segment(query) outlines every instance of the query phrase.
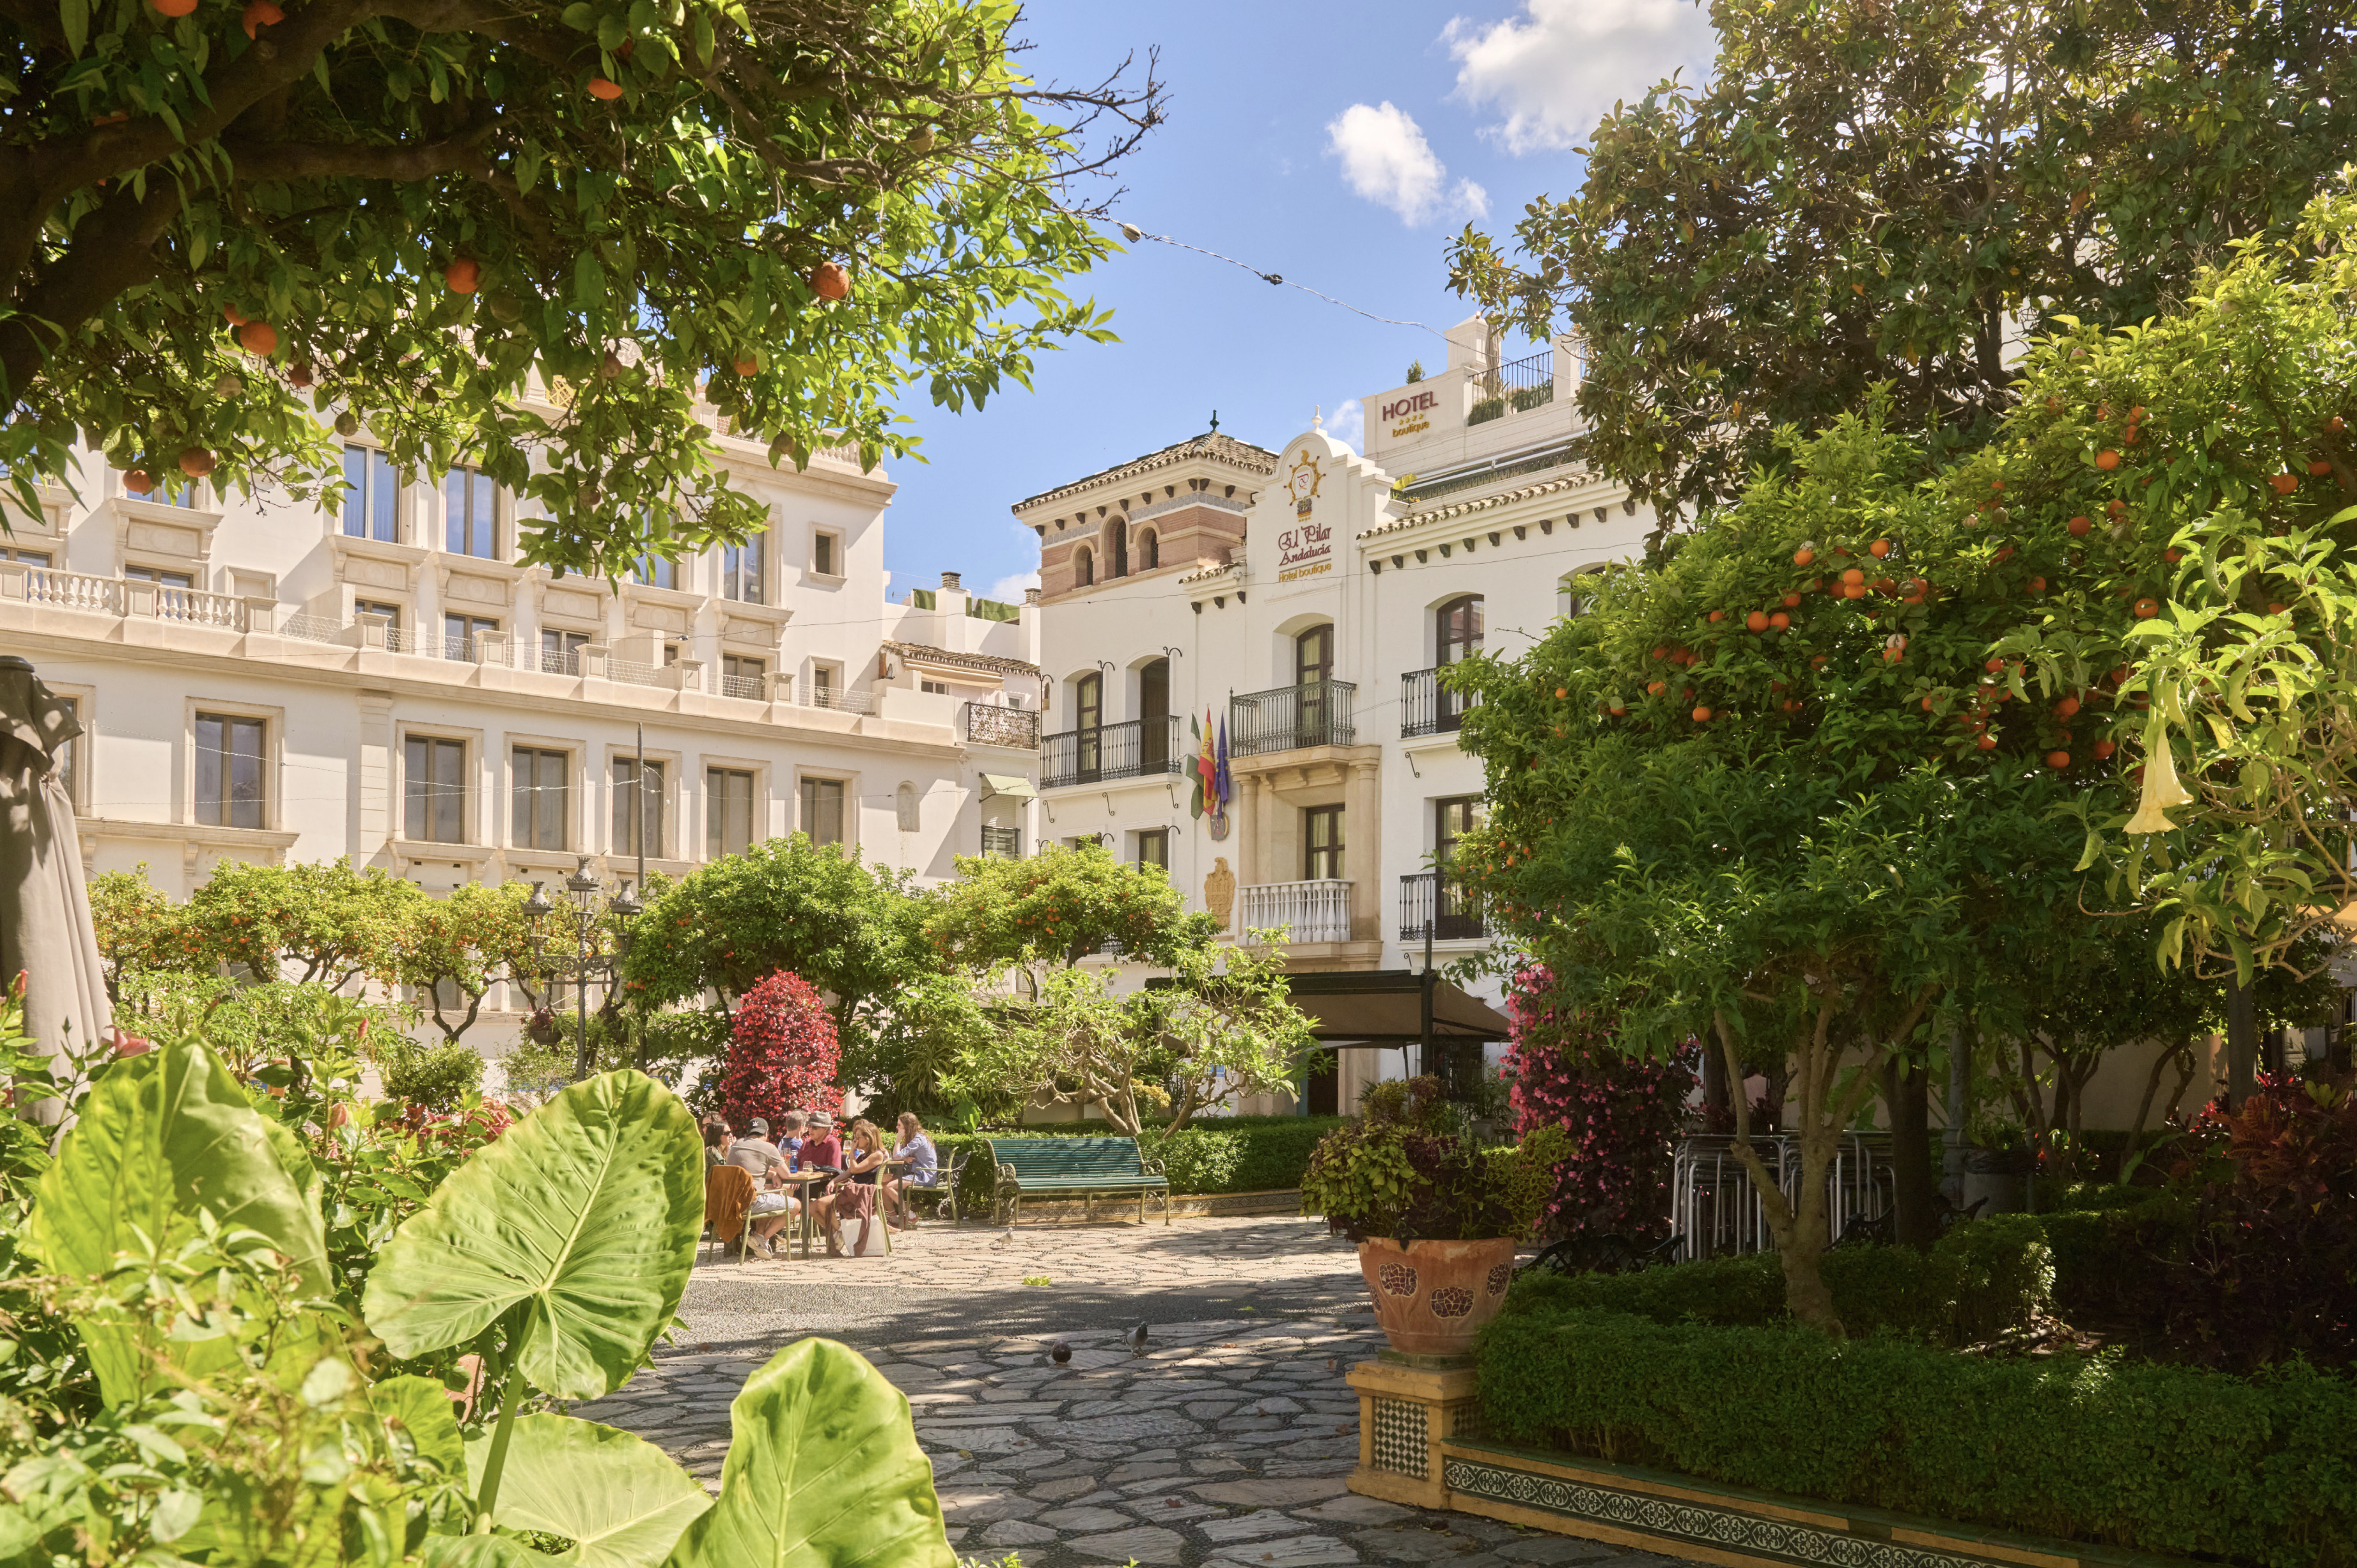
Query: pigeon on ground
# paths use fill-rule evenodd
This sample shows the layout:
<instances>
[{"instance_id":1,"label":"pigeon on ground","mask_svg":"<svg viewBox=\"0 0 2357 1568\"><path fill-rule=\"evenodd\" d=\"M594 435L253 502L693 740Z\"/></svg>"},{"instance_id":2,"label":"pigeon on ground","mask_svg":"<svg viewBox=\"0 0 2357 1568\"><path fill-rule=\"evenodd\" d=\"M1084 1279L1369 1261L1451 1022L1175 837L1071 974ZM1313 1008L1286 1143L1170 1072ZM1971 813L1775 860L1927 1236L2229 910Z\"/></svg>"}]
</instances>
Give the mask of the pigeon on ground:
<instances>
[{"instance_id":1,"label":"pigeon on ground","mask_svg":"<svg viewBox=\"0 0 2357 1568\"><path fill-rule=\"evenodd\" d=\"M1143 1356L1146 1352L1148 1337L1148 1325L1142 1322L1124 1337L1135 1356Z\"/></svg>"},{"instance_id":2,"label":"pigeon on ground","mask_svg":"<svg viewBox=\"0 0 2357 1568\"><path fill-rule=\"evenodd\" d=\"M992 1251L1003 1250L1015 1240L1015 1230L1010 1226L1000 1238L990 1243Z\"/></svg>"},{"instance_id":3,"label":"pigeon on ground","mask_svg":"<svg viewBox=\"0 0 2357 1568\"><path fill-rule=\"evenodd\" d=\"M1058 1341L1051 1346L1049 1352L1051 1360L1058 1365L1063 1365L1069 1363L1071 1358L1071 1347L1067 1342Z\"/></svg>"}]
</instances>

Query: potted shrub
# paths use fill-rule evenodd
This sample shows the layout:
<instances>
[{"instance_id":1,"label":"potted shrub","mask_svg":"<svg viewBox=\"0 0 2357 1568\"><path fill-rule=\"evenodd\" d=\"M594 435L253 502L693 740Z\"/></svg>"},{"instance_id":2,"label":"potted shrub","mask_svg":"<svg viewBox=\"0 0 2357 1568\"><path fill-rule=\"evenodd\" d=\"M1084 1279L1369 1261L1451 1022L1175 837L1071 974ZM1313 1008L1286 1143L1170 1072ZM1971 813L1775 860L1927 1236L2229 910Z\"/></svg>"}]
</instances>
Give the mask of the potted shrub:
<instances>
[{"instance_id":1,"label":"potted shrub","mask_svg":"<svg viewBox=\"0 0 2357 1568\"><path fill-rule=\"evenodd\" d=\"M1444 1100L1438 1079L1426 1077L1376 1085L1364 1099L1362 1120L1328 1134L1315 1149L1302 1182L1305 1213L1325 1216L1333 1230L1354 1240L1380 1325L1396 1352L1449 1357L1468 1353L1476 1331L1497 1314L1512 1279L1513 1256L1554 1188L1555 1167L1572 1152L1567 1135L1553 1123L1532 1131L1518 1147L1483 1150L1471 1136L1461 1110Z\"/></svg>"},{"instance_id":2,"label":"potted shrub","mask_svg":"<svg viewBox=\"0 0 2357 1568\"><path fill-rule=\"evenodd\" d=\"M1962 1187L1962 1207L1969 1208L1976 1202L1984 1202L1983 1214L2018 1212L2025 1208L2025 1184L2036 1166L2035 1151L2026 1129L2018 1123L1992 1121L1968 1126Z\"/></svg>"}]
</instances>

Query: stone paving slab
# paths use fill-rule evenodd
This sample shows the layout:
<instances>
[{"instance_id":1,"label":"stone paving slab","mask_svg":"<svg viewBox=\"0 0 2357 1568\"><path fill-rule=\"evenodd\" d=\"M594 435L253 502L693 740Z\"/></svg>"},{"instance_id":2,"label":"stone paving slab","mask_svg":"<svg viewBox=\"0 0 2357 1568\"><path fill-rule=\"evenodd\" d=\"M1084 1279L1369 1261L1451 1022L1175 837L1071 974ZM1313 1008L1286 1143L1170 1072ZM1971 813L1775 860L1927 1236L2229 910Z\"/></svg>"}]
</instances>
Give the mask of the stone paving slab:
<instances>
[{"instance_id":1,"label":"stone paving slab","mask_svg":"<svg viewBox=\"0 0 2357 1568\"><path fill-rule=\"evenodd\" d=\"M1349 1493L1343 1480L1357 1461L1357 1399L1343 1373L1379 1348L1353 1250L1315 1221L1211 1219L1157 1223L991 1230L929 1226L900 1237L891 1258L704 1263L681 1310L687 1332L619 1394L576 1412L639 1433L716 1488L727 1442L726 1405L746 1377L791 1340L815 1332L853 1344L909 1398L918 1439L931 1459L951 1538L960 1552L992 1562L1016 1552L1026 1568L1093 1568L1133 1562L1159 1568L1325 1568L1325 1564L1447 1563L1465 1568L1574 1563L1616 1568L1672 1568L1674 1560L1458 1515L1409 1509ZM1146 1353L1132 1354L1123 1331L1141 1319L1150 1324ZM1060 1366L1048 1353L1060 1341L1073 1352Z\"/></svg>"}]
</instances>

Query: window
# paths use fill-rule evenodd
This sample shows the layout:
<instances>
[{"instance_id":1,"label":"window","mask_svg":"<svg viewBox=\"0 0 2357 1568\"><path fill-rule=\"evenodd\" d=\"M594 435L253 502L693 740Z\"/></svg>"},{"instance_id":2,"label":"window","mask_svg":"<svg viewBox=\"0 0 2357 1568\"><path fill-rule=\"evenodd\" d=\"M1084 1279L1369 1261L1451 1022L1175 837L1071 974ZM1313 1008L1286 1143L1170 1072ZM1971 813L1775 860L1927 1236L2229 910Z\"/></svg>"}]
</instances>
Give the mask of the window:
<instances>
[{"instance_id":1,"label":"window","mask_svg":"<svg viewBox=\"0 0 2357 1568\"><path fill-rule=\"evenodd\" d=\"M395 603L356 599L354 607L355 618L369 617L382 618L388 622L388 629L398 629L402 620L402 607Z\"/></svg>"},{"instance_id":2,"label":"window","mask_svg":"<svg viewBox=\"0 0 2357 1568\"><path fill-rule=\"evenodd\" d=\"M479 639L496 637L500 628L500 622L495 618L455 613L445 613L445 658L456 660L473 660L480 651Z\"/></svg>"},{"instance_id":3,"label":"window","mask_svg":"<svg viewBox=\"0 0 2357 1568\"><path fill-rule=\"evenodd\" d=\"M590 640L589 634L544 628L541 636L541 667L544 671L566 675L581 675L581 650Z\"/></svg>"},{"instance_id":4,"label":"window","mask_svg":"<svg viewBox=\"0 0 2357 1568\"><path fill-rule=\"evenodd\" d=\"M1450 665L1480 651L1483 639L1483 599L1478 596L1465 596L1440 607L1437 613L1436 634L1436 665Z\"/></svg>"},{"instance_id":5,"label":"window","mask_svg":"<svg viewBox=\"0 0 2357 1568\"><path fill-rule=\"evenodd\" d=\"M812 699L809 705L820 707L833 707L836 705L836 694L839 689L841 675L840 666L814 662L812 669Z\"/></svg>"},{"instance_id":6,"label":"window","mask_svg":"<svg viewBox=\"0 0 2357 1568\"><path fill-rule=\"evenodd\" d=\"M1435 865L1445 871L1450 863L1457 842L1477 826L1480 796L1438 799L1434 801L1434 844Z\"/></svg>"},{"instance_id":7,"label":"window","mask_svg":"<svg viewBox=\"0 0 2357 1568\"><path fill-rule=\"evenodd\" d=\"M12 561L31 566L46 568L52 564L52 556L49 553L0 547L0 561Z\"/></svg>"},{"instance_id":8,"label":"window","mask_svg":"<svg viewBox=\"0 0 2357 1568\"><path fill-rule=\"evenodd\" d=\"M1140 760L1148 772L1162 769L1169 760L1176 726L1170 723L1170 664L1168 658L1158 658L1139 668Z\"/></svg>"},{"instance_id":9,"label":"window","mask_svg":"<svg viewBox=\"0 0 2357 1568\"><path fill-rule=\"evenodd\" d=\"M199 509L204 497L200 483L173 472L165 472L155 475L154 487L146 495L133 498L167 506L188 509Z\"/></svg>"},{"instance_id":10,"label":"window","mask_svg":"<svg viewBox=\"0 0 2357 1568\"><path fill-rule=\"evenodd\" d=\"M487 559L497 558L496 486L490 477L475 468L462 467L450 470L445 479L446 520L446 548L448 553Z\"/></svg>"},{"instance_id":11,"label":"window","mask_svg":"<svg viewBox=\"0 0 2357 1568\"><path fill-rule=\"evenodd\" d=\"M755 776L751 771L708 768L706 775L706 820L705 850L707 859L746 852L754 842Z\"/></svg>"},{"instance_id":12,"label":"window","mask_svg":"<svg viewBox=\"0 0 2357 1568\"><path fill-rule=\"evenodd\" d=\"M1106 525L1108 569L1107 575L1109 580L1121 578L1128 575L1126 523L1116 519Z\"/></svg>"},{"instance_id":13,"label":"window","mask_svg":"<svg viewBox=\"0 0 2357 1568\"><path fill-rule=\"evenodd\" d=\"M464 843L466 785L466 745L460 740L410 736L404 742L404 836L414 841L451 843Z\"/></svg>"},{"instance_id":14,"label":"window","mask_svg":"<svg viewBox=\"0 0 2357 1568\"><path fill-rule=\"evenodd\" d=\"M755 532L742 545L724 546L720 566L722 596L727 599L754 604L763 603L763 564L764 535Z\"/></svg>"},{"instance_id":15,"label":"window","mask_svg":"<svg viewBox=\"0 0 2357 1568\"><path fill-rule=\"evenodd\" d=\"M1340 880L1344 875L1343 806L1338 804L1304 809L1303 817L1305 856L1304 878L1308 880Z\"/></svg>"},{"instance_id":16,"label":"window","mask_svg":"<svg viewBox=\"0 0 2357 1568\"><path fill-rule=\"evenodd\" d=\"M382 450L357 444L344 446L345 495L341 510L342 532L348 536L397 543L399 478L388 455Z\"/></svg>"},{"instance_id":17,"label":"window","mask_svg":"<svg viewBox=\"0 0 2357 1568\"><path fill-rule=\"evenodd\" d=\"M612 759L613 829L612 853L619 854L650 854L660 857L665 854L664 826L665 780L664 764L659 761L647 761L642 778L636 757ZM643 841L639 835L643 825Z\"/></svg>"},{"instance_id":18,"label":"window","mask_svg":"<svg viewBox=\"0 0 2357 1568\"><path fill-rule=\"evenodd\" d=\"M134 564L124 566L123 575L125 580L153 583L166 588L186 591L193 589L193 576L188 573Z\"/></svg>"},{"instance_id":19,"label":"window","mask_svg":"<svg viewBox=\"0 0 2357 1568\"><path fill-rule=\"evenodd\" d=\"M1140 534L1137 553L1139 571L1150 571L1158 568L1158 536L1154 529L1142 530Z\"/></svg>"},{"instance_id":20,"label":"window","mask_svg":"<svg viewBox=\"0 0 2357 1568\"><path fill-rule=\"evenodd\" d=\"M804 778L800 784L801 829L814 844L839 844L845 843L845 780Z\"/></svg>"},{"instance_id":21,"label":"window","mask_svg":"<svg viewBox=\"0 0 2357 1568\"><path fill-rule=\"evenodd\" d=\"M1078 776L1082 781L1094 781L1100 778L1102 767L1102 674L1093 672L1081 677L1074 682L1076 742Z\"/></svg>"},{"instance_id":22,"label":"window","mask_svg":"<svg viewBox=\"0 0 2357 1568\"><path fill-rule=\"evenodd\" d=\"M950 687L944 682L920 677L920 691L926 693L950 695Z\"/></svg>"},{"instance_id":23,"label":"window","mask_svg":"<svg viewBox=\"0 0 2357 1568\"><path fill-rule=\"evenodd\" d=\"M1167 875L1169 864L1168 852L1169 834L1168 829L1140 831L1136 835L1136 861L1140 866L1151 865L1161 868Z\"/></svg>"},{"instance_id":24,"label":"window","mask_svg":"<svg viewBox=\"0 0 2357 1568\"><path fill-rule=\"evenodd\" d=\"M916 832L921 831L920 797L913 782L904 780L897 786L895 796L896 815L898 830L902 832Z\"/></svg>"},{"instance_id":25,"label":"window","mask_svg":"<svg viewBox=\"0 0 2357 1568\"><path fill-rule=\"evenodd\" d=\"M1308 628L1296 638L1296 684L1306 685L1323 682L1331 677L1333 660L1333 628L1330 623Z\"/></svg>"},{"instance_id":26,"label":"window","mask_svg":"<svg viewBox=\"0 0 2357 1568\"><path fill-rule=\"evenodd\" d=\"M1597 575L1590 570L1566 575L1558 582L1558 613L1566 618L1575 618L1587 613L1594 606L1593 584L1583 584L1582 579Z\"/></svg>"},{"instance_id":27,"label":"window","mask_svg":"<svg viewBox=\"0 0 2357 1568\"><path fill-rule=\"evenodd\" d=\"M1087 546L1082 545L1075 548L1072 557L1075 586L1092 585L1093 582L1093 556Z\"/></svg>"},{"instance_id":28,"label":"window","mask_svg":"<svg viewBox=\"0 0 2357 1568\"><path fill-rule=\"evenodd\" d=\"M641 585L668 589L677 588L677 565L675 562L660 556L650 554L640 556L632 568L631 580Z\"/></svg>"},{"instance_id":29,"label":"window","mask_svg":"<svg viewBox=\"0 0 2357 1568\"><path fill-rule=\"evenodd\" d=\"M840 542L837 535L821 531L813 535L812 564L813 574L820 575L840 575Z\"/></svg>"},{"instance_id":30,"label":"window","mask_svg":"<svg viewBox=\"0 0 2357 1568\"><path fill-rule=\"evenodd\" d=\"M511 789L513 848L557 852L569 849L569 754L560 750L520 746L513 749Z\"/></svg>"},{"instance_id":31,"label":"window","mask_svg":"<svg viewBox=\"0 0 2357 1568\"><path fill-rule=\"evenodd\" d=\"M721 681L720 691L723 695L759 701L764 699L767 672L766 660L757 657L724 654L721 660Z\"/></svg>"},{"instance_id":32,"label":"window","mask_svg":"<svg viewBox=\"0 0 2357 1568\"><path fill-rule=\"evenodd\" d=\"M266 827L267 805L264 768L264 721L257 718L199 713L196 716L195 799L197 820L201 824L258 830Z\"/></svg>"}]
</instances>

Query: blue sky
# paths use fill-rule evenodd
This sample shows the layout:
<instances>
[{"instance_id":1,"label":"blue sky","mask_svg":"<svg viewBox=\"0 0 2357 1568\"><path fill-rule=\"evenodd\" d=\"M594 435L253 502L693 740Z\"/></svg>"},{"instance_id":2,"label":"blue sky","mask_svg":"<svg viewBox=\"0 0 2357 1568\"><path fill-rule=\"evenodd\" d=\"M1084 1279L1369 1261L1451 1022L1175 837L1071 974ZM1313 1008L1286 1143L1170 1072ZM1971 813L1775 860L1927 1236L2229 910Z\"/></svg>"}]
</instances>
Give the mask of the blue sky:
<instances>
[{"instance_id":1,"label":"blue sky","mask_svg":"<svg viewBox=\"0 0 2357 1568\"><path fill-rule=\"evenodd\" d=\"M1362 1L1352 7L1203 0L1185 5L1036 0L1021 32L1036 46L1025 61L1035 79L1092 83L1127 53L1159 46L1171 117L1120 171L1119 219L1250 263L1378 314L1445 327L1471 312L1446 288L1445 243L1469 219L1504 231L1534 197L1575 189L1581 162L1572 151L1602 111L1683 64L1688 81L1709 59L1708 23L1690 0L1465 0L1463 6ZM1275 447L1305 427L1321 405L1330 431L1357 445L1357 399L1398 384L1411 359L1439 364L1446 347L1426 332L1376 323L1205 257L1147 241L1073 284L1113 312L1119 344L1077 346L1042 358L1032 393L1015 389L980 411L953 416L920 400L906 404L928 461L892 464L899 491L887 519L887 557L895 596L957 569L970 589L1017 596L1036 564L1036 540L1007 513L1013 501L1200 432L1216 408L1223 432Z\"/></svg>"}]
</instances>

